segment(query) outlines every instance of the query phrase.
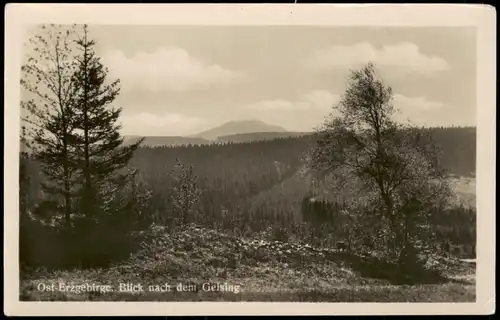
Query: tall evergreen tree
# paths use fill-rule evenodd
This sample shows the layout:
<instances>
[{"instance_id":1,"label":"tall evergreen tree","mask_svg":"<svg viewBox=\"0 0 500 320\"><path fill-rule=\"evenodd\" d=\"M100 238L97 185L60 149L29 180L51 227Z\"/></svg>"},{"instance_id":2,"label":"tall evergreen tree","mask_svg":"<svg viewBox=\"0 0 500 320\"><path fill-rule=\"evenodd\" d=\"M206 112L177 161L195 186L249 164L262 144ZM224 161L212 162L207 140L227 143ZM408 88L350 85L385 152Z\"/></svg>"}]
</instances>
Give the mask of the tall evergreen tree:
<instances>
[{"instance_id":1,"label":"tall evergreen tree","mask_svg":"<svg viewBox=\"0 0 500 320\"><path fill-rule=\"evenodd\" d=\"M108 72L95 52L96 41L89 39L88 27L84 24L82 36L76 42L80 51L77 58L78 68L74 75L77 92L73 108L74 112L75 143L78 147L79 160L76 164L76 168L83 179L83 186L81 190L81 209L83 214L90 216L97 213L97 203L98 191L102 191L105 183L111 183L116 187L107 191L114 192L125 184L134 173L124 170L142 140L127 146L123 146L123 138L119 132L121 125L117 122L123 109L112 105L120 91L119 80L108 82Z\"/></svg>"}]
</instances>

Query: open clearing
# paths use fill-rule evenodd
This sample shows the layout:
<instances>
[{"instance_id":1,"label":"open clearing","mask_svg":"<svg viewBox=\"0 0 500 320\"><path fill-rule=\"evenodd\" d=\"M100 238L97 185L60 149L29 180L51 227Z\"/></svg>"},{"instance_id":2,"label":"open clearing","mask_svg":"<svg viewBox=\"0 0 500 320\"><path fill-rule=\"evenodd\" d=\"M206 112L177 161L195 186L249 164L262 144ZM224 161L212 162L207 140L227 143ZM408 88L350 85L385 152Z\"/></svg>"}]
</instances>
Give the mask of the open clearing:
<instances>
[{"instance_id":1,"label":"open clearing","mask_svg":"<svg viewBox=\"0 0 500 320\"><path fill-rule=\"evenodd\" d=\"M330 250L313 248L308 245L237 238L192 226L180 232L168 233L159 226L148 235L149 245L126 261L111 268L67 271L30 270L21 281L21 300L55 301L80 300L115 301L309 301L342 302L405 302L475 302L475 264L457 259L438 257L431 259L447 277L436 284L397 285L370 270L359 268L359 257ZM41 291L37 289L41 282L48 288L52 283L57 287L62 283L68 285L112 285L115 291L109 293L81 292ZM203 283L239 286L239 292L204 291ZM142 284L144 291L135 293L118 291L120 283ZM172 289L169 293L149 291L148 286L169 284ZM181 292L175 289L179 283L191 287L190 291Z\"/></svg>"}]
</instances>

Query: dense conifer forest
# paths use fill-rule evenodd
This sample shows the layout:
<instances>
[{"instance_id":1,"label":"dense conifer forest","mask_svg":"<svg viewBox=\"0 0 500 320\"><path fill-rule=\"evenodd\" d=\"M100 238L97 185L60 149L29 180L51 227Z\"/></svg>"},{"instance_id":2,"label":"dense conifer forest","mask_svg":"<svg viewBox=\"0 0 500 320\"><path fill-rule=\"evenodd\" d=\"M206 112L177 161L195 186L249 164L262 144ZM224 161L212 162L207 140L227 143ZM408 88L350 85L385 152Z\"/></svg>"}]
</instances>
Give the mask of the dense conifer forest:
<instances>
[{"instance_id":1,"label":"dense conifer forest","mask_svg":"<svg viewBox=\"0 0 500 320\"><path fill-rule=\"evenodd\" d=\"M192 222L202 223L208 226L228 229L234 232L245 234L262 231L272 225L276 238L284 238L295 233L306 233L308 217L312 215L334 217L321 220L324 225L336 225L334 216L340 207L327 201L323 202L309 203L309 189L306 176L302 175L303 159L310 145L315 140L313 135L241 143L232 143L205 145L193 145L170 147L139 147L129 165L139 171L136 180L137 185L150 193L150 197L145 208L147 220L174 223L174 215L172 203L172 191L175 180L171 174L177 161L193 165L193 171L197 178L197 185L201 193L196 209L192 214ZM431 131L436 142L442 146L442 161L449 174L457 177L474 175L475 169L475 128L442 128L418 129ZM447 249L463 256L474 256L475 244L475 209L460 206L445 212L437 212L434 219L438 242L445 244ZM29 174L32 201L36 202L41 177L39 167L35 160L21 159L27 166L26 170ZM309 233L310 240L320 242L329 240L330 245L340 238L333 236L335 232L323 226L323 237L318 237L319 233Z\"/></svg>"}]
</instances>

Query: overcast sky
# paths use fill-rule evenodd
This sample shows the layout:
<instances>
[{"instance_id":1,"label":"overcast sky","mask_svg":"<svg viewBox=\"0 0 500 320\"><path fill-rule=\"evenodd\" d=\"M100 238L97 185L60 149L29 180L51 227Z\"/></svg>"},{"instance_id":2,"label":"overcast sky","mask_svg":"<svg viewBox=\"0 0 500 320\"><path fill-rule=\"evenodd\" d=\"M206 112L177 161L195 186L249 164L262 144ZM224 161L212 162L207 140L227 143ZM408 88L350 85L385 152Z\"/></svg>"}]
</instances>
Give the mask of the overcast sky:
<instances>
[{"instance_id":1,"label":"overcast sky","mask_svg":"<svg viewBox=\"0 0 500 320\"><path fill-rule=\"evenodd\" d=\"M322 121L345 90L345 81L349 69L358 67L369 61L374 62L382 77L394 90L394 105L400 109L399 120L409 119L416 124L430 126L475 125L476 50L474 29L452 28L376 28L280 26L219 27L179 26L93 26L89 30L98 43L98 51L113 77L120 78L122 90L117 102L123 109L122 121L124 134L157 135L185 135L194 134L232 120L257 119L273 125L279 125L290 131L310 131Z\"/></svg>"}]
</instances>

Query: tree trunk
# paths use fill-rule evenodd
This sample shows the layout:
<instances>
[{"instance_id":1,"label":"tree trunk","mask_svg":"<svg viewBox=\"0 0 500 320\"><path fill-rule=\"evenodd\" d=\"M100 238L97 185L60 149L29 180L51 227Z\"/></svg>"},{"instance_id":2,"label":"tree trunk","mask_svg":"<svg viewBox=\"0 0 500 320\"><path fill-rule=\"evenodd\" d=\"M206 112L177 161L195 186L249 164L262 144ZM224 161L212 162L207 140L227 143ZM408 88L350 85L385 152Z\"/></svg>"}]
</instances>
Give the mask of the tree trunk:
<instances>
[{"instance_id":1,"label":"tree trunk","mask_svg":"<svg viewBox=\"0 0 500 320\"><path fill-rule=\"evenodd\" d=\"M409 217L407 213L405 216L405 222L404 229L402 233L401 246L402 249L400 253L399 260L398 260L400 265L399 267L402 272L407 271L405 270L404 270L408 263L413 264L416 257L415 258L413 250L413 246L409 241Z\"/></svg>"},{"instance_id":2,"label":"tree trunk","mask_svg":"<svg viewBox=\"0 0 500 320\"><path fill-rule=\"evenodd\" d=\"M70 192L71 190L70 179L69 166L68 143L68 137L67 128L64 128L65 131L63 139L63 153L64 161L63 159L64 191L64 199L65 197L64 211L65 221L68 227L71 227L71 196Z\"/></svg>"},{"instance_id":3,"label":"tree trunk","mask_svg":"<svg viewBox=\"0 0 500 320\"><path fill-rule=\"evenodd\" d=\"M88 84L89 80L87 72L88 59L87 46L84 49L84 66L85 70L84 89L84 97L83 102L84 106L83 110L84 122L84 177L85 181L84 194L84 213L87 217L93 214L92 209L92 189L90 168L89 141L89 130L88 107ZM87 44L87 32L85 29L84 40L85 44Z\"/></svg>"},{"instance_id":4,"label":"tree trunk","mask_svg":"<svg viewBox=\"0 0 500 320\"><path fill-rule=\"evenodd\" d=\"M71 227L71 200L70 189L69 172L67 163L65 164L64 165L64 186L65 206L65 220L68 227Z\"/></svg>"}]
</instances>

